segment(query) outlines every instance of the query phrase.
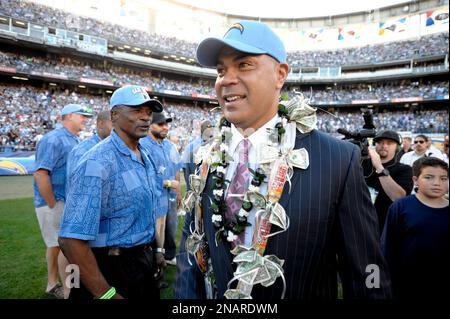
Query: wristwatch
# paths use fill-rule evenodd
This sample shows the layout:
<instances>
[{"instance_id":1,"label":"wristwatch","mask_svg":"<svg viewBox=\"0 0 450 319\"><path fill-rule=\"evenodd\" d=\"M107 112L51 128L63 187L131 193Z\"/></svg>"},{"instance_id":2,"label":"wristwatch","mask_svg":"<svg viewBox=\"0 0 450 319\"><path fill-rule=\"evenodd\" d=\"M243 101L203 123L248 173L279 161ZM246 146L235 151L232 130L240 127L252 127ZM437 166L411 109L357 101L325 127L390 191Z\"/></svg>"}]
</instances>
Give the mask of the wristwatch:
<instances>
[{"instance_id":1,"label":"wristwatch","mask_svg":"<svg viewBox=\"0 0 450 319\"><path fill-rule=\"evenodd\" d=\"M376 173L378 177L383 176L389 176L390 174L390 173L386 168L382 168L384 169L380 172L375 171L375 173Z\"/></svg>"},{"instance_id":2,"label":"wristwatch","mask_svg":"<svg viewBox=\"0 0 450 319\"><path fill-rule=\"evenodd\" d=\"M158 249L157 247L155 251L158 253L166 254L165 253L165 249L163 248L158 247Z\"/></svg>"}]
</instances>

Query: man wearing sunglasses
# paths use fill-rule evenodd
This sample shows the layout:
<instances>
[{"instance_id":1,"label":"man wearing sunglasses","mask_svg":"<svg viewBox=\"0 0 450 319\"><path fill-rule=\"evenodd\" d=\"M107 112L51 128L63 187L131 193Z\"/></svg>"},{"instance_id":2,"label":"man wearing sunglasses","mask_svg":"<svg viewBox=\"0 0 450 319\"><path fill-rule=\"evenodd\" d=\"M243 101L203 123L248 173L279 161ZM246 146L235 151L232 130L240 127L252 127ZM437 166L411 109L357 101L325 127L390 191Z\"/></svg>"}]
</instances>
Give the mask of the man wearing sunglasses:
<instances>
[{"instance_id":1,"label":"man wearing sunglasses","mask_svg":"<svg viewBox=\"0 0 450 319\"><path fill-rule=\"evenodd\" d=\"M444 160L444 156L440 151L436 149L431 147L431 140L426 135L420 134L414 138L414 151L405 154L400 158L400 163L408 165L412 167L413 163L418 159L425 156L430 157L435 157Z\"/></svg>"}]
</instances>

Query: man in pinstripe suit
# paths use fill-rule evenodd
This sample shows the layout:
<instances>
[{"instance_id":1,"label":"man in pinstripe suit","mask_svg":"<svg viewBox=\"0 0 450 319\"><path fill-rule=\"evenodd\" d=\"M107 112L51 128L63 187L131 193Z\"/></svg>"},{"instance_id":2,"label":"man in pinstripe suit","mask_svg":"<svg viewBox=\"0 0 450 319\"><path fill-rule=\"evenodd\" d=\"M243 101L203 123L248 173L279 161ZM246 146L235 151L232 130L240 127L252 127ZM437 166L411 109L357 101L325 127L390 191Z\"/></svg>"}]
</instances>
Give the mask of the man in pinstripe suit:
<instances>
[{"instance_id":1,"label":"man in pinstripe suit","mask_svg":"<svg viewBox=\"0 0 450 319\"><path fill-rule=\"evenodd\" d=\"M344 299L382 299L391 297L390 280L386 265L380 250L377 217L365 184L360 163L360 152L357 147L347 142L337 140L316 130L307 133L296 132L295 149L305 148L309 155L309 167L305 169L295 168L290 187L286 184L279 202L284 208L291 222L287 231L269 238L264 255L273 254L284 261L284 273L286 284L286 299L337 299L338 273L341 279ZM207 38L197 48L197 58L201 65L216 67L218 72L215 88L225 118L231 123L232 137L229 152L233 157L226 174L226 179L231 180L237 156L239 142L244 139L249 141L248 161L250 166L256 162L254 149L268 140L266 129L273 128L279 120L277 112L280 91L289 72L283 43L267 25L257 22L242 21L233 25L222 38ZM215 230L211 217L210 203L212 178L208 177L201 197L202 205L204 234L209 246L210 259L214 273L218 299L223 297L234 271L230 243L224 240L215 244ZM196 263L190 264L184 247L193 215L187 214L177 269L174 298L205 298L205 289L203 277ZM279 278L273 285L266 287L255 285L251 294L252 298L275 299L280 297L283 283ZM376 277L375 284L371 284L370 276ZM250 243L246 229L245 244ZM253 225L250 215L249 222Z\"/></svg>"}]
</instances>

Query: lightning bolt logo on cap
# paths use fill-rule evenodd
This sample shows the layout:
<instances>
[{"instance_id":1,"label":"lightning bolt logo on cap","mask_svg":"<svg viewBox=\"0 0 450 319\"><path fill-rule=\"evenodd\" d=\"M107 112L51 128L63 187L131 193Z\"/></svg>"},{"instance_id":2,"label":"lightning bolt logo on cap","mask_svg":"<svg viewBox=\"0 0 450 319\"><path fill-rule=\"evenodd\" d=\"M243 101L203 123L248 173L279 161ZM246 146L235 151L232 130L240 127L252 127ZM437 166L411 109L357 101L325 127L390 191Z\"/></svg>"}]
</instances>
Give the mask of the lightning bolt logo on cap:
<instances>
[{"instance_id":1,"label":"lightning bolt logo on cap","mask_svg":"<svg viewBox=\"0 0 450 319\"><path fill-rule=\"evenodd\" d=\"M244 26L242 24L238 23L234 23L227 31L225 34L225 35L233 29L238 29L240 32L242 34L244 30Z\"/></svg>"}]
</instances>

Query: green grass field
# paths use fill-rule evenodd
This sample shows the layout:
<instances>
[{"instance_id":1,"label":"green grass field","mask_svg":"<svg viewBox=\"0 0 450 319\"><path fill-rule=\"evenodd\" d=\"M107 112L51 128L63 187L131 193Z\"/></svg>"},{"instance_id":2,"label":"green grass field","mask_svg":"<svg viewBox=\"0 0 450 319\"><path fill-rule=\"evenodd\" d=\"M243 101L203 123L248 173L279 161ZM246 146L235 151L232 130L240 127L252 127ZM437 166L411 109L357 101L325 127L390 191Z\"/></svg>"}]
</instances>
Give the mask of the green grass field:
<instances>
[{"instance_id":1,"label":"green grass field","mask_svg":"<svg viewBox=\"0 0 450 319\"><path fill-rule=\"evenodd\" d=\"M13 199L0 201L0 298L48 298L44 291L46 284L45 246L42 239L36 217L34 213L33 198L26 198L24 199Z\"/></svg>"},{"instance_id":2,"label":"green grass field","mask_svg":"<svg viewBox=\"0 0 450 319\"><path fill-rule=\"evenodd\" d=\"M45 246L40 231L33 204L32 176L0 176L0 299L10 298L19 299L34 299L51 298L45 291L47 276L45 257ZM161 290L161 298L166 299L172 298L172 288L175 276L176 267L169 265L166 270L164 281L169 282L169 288ZM177 238L179 243L184 218L179 218L179 224Z\"/></svg>"}]
</instances>

